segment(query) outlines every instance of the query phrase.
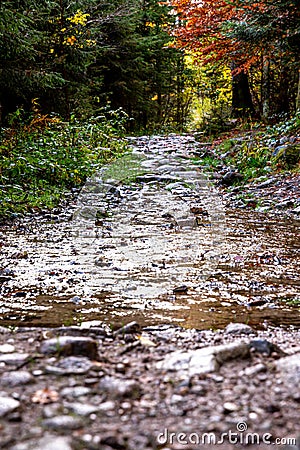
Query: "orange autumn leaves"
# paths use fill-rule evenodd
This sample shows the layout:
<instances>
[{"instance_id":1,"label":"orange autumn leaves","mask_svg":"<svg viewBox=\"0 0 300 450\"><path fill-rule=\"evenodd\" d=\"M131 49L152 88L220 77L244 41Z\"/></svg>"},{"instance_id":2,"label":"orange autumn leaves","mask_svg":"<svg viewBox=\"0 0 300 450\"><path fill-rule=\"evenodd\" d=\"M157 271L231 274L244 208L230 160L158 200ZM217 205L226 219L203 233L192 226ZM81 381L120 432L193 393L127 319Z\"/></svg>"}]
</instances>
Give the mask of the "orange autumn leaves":
<instances>
[{"instance_id":1,"label":"orange autumn leaves","mask_svg":"<svg viewBox=\"0 0 300 450\"><path fill-rule=\"evenodd\" d=\"M269 24L279 22L279 16L285 16L284 20L295 13L296 7L286 7L284 2L275 2L244 0L231 1L227 0L170 0L178 19L177 24L172 33L176 40L176 45L194 51L203 63L222 61L226 63L234 62L238 70L246 70L256 63L260 61L262 57L271 55L278 50L278 42L280 38L284 39L285 35L278 30L271 30ZM261 25L261 32L256 38L256 33ZM274 35L269 38L270 33Z\"/></svg>"}]
</instances>

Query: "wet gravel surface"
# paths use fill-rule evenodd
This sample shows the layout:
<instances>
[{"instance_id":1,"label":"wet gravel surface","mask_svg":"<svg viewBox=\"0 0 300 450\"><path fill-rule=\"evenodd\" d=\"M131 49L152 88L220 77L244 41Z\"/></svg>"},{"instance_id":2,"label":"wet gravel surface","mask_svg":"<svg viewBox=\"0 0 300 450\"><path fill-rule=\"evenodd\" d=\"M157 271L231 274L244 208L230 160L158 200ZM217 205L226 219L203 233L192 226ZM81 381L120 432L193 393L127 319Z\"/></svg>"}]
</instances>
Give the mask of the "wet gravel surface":
<instances>
[{"instance_id":1,"label":"wet gravel surface","mask_svg":"<svg viewBox=\"0 0 300 450\"><path fill-rule=\"evenodd\" d=\"M300 326L299 304L299 216L284 208L277 208L267 212L253 209L253 205L240 203L234 188L231 193L213 187L190 158L200 144L191 136L174 136L167 137L143 137L131 140L133 153L105 168L85 185L76 202L65 210L26 218L18 223L2 227L0 231L1 254L0 259L0 317L4 325L17 326L29 324L39 326L69 325L95 319L114 325L122 324L128 317L144 324L174 322L199 329L218 328L238 319L259 327L265 324ZM263 188L256 185L242 188L256 190L261 194L283 196L284 200L289 193L294 200L297 190L296 177L281 182L276 176Z\"/></svg>"}]
</instances>

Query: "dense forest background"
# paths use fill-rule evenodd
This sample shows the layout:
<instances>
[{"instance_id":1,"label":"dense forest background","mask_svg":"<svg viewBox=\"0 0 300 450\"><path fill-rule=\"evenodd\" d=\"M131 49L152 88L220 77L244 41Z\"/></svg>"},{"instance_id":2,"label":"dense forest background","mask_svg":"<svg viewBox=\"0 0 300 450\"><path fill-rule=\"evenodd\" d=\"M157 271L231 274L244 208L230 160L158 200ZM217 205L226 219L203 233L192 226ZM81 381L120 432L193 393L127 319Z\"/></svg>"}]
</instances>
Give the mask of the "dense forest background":
<instances>
[{"instance_id":1,"label":"dense forest background","mask_svg":"<svg viewBox=\"0 0 300 450\"><path fill-rule=\"evenodd\" d=\"M183 124L188 110L189 99L184 98L184 90L189 81L188 70L185 66L183 52L168 45L171 40L168 31L173 27L175 18L170 12L170 7L154 0L70 1L61 0L40 2L29 0L23 1L1 1L0 38L0 55L1 61L0 84L0 100L2 108L2 120L5 124L6 116L21 107L30 110L33 99L37 99L43 113L56 113L67 119L72 115L83 118L98 114L104 106L113 110L122 108L131 119L127 126L132 129L149 128L168 123Z\"/></svg>"},{"instance_id":2,"label":"dense forest background","mask_svg":"<svg viewBox=\"0 0 300 450\"><path fill-rule=\"evenodd\" d=\"M31 111L33 101L38 102L43 113L56 113L68 120L73 115L80 118L98 115L103 107L114 109L122 108L128 115L128 129L135 130L160 127L168 125L182 129L197 112L201 122L213 117L241 117L250 116L267 120L279 117L282 113L290 115L299 107L299 89L300 12L297 0L239 0L235 1L209 0L202 2L175 0L167 2L152 0L71 1L55 0L40 2L34 0L0 1L0 58L1 62L0 85L1 121L6 125L8 115L20 110Z\"/></svg>"},{"instance_id":3,"label":"dense forest background","mask_svg":"<svg viewBox=\"0 0 300 450\"><path fill-rule=\"evenodd\" d=\"M300 10L298 0L166 0L44 0L1 0L0 8L0 217L31 211L44 207L51 208L61 202L62 195L68 195L71 189L80 189L87 177L101 165L124 152L127 143L120 138L127 134L195 130L211 137L238 125L250 128L257 124L292 123L292 127L299 126L300 90ZM264 171L266 165L274 155L263 145L256 155L242 155L236 159L252 164L251 170Z\"/></svg>"}]
</instances>

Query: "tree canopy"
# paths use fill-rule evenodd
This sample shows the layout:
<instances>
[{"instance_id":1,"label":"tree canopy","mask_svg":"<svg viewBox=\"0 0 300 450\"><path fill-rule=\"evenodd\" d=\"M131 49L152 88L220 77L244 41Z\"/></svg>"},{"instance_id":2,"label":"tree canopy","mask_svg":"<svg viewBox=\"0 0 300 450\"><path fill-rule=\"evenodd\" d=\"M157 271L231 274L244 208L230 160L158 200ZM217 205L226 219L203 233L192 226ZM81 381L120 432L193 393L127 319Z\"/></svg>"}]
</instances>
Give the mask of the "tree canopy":
<instances>
[{"instance_id":1,"label":"tree canopy","mask_svg":"<svg viewBox=\"0 0 300 450\"><path fill-rule=\"evenodd\" d=\"M172 4L178 16L177 26L173 31L177 44L182 47L196 52L201 63L227 64L231 66L233 75L243 73L252 76L252 96L256 103L257 113L264 115L283 112L293 112L296 106L297 86L299 66L300 26L300 13L298 1L277 0L273 1L257 0L238 0L234 1L220 0L204 0L200 2L192 0L172 0ZM272 104L269 103L272 96Z\"/></svg>"},{"instance_id":2,"label":"tree canopy","mask_svg":"<svg viewBox=\"0 0 300 450\"><path fill-rule=\"evenodd\" d=\"M84 118L98 114L102 107L107 105L114 109L122 108L132 119L127 126L132 129L153 128L172 125L182 128L187 122L193 97L215 89L215 79L222 80L219 74L229 69L231 73L232 116L252 116L267 118L283 113L292 114L299 103L300 93L299 72L300 12L297 0L202 0L171 0L164 2L153 0L115 0L108 2L104 0L48 0L42 3L35 0L3 0L1 4L0 33L0 98L2 123L6 123L8 115L20 108L29 111L37 98L43 113L56 113L67 119L74 115ZM200 76L206 65L212 73L211 77ZM186 52L193 55L193 66L186 63ZM205 90L200 86L205 78Z\"/></svg>"}]
</instances>

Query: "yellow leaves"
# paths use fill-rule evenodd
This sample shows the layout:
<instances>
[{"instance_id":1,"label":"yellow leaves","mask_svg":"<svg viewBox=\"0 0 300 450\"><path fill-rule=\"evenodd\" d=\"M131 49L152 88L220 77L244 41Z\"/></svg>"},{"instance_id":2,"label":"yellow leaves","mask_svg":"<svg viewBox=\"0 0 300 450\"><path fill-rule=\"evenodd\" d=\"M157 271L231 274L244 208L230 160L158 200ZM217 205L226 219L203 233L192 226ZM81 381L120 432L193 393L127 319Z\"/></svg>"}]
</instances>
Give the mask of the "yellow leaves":
<instances>
[{"instance_id":1,"label":"yellow leaves","mask_svg":"<svg viewBox=\"0 0 300 450\"><path fill-rule=\"evenodd\" d=\"M67 20L76 25L78 25L85 26L87 22L87 19L90 15L86 13L83 13L80 9L71 17L67 18Z\"/></svg>"},{"instance_id":2,"label":"yellow leaves","mask_svg":"<svg viewBox=\"0 0 300 450\"><path fill-rule=\"evenodd\" d=\"M85 42L88 47L91 47L96 45L96 40L88 39L86 39Z\"/></svg>"},{"instance_id":3,"label":"yellow leaves","mask_svg":"<svg viewBox=\"0 0 300 450\"><path fill-rule=\"evenodd\" d=\"M85 30L82 28L87 26L88 16L89 18L90 14L86 13L79 9L71 16L63 19L59 16L49 20L49 22L55 24L59 25L58 29L53 35L56 45L60 47L62 43L65 46L70 46L75 47L78 49L83 49L88 47L92 47L96 45L96 40L88 39L84 39L84 35L86 36L90 36L90 31L86 29ZM51 54L55 54L56 58L58 56L55 52L54 46L54 42L52 42L49 52Z\"/></svg>"},{"instance_id":4,"label":"yellow leaves","mask_svg":"<svg viewBox=\"0 0 300 450\"><path fill-rule=\"evenodd\" d=\"M158 95L154 95L151 99L153 101L159 100L158 99Z\"/></svg>"}]
</instances>

